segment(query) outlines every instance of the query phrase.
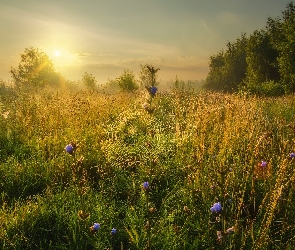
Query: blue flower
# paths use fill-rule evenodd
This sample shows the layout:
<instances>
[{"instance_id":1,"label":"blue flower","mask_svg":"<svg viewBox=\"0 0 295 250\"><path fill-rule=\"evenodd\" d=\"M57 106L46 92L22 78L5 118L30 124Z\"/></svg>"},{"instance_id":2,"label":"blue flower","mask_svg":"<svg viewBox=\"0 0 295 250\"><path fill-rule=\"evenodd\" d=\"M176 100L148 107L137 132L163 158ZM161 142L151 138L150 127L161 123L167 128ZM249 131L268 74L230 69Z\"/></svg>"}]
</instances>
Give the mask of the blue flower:
<instances>
[{"instance_id":1,"label":"blue flower","mask_svg":"<svg viewBox=\"0 0 295 250\"><path fill-rule=\"evenodd\" d=\"M295 157L295 153L291 152L293 153L290 153L290 158L294 158Z\"/></svg>"},{"instance_id":2,"label":"blue flower","mask_svg":"<svg viewBox=\"0 0 295 250\"><path fill-rule=\"evenodd\" d=\"M100 224L98 223L94 223L93 228L96 232L97 231L100 229Z\"/></svg>"},{"instance_id":3,"label":"blue flower","mask_svg":"<svg viewBox=\"0 0 295 250\"><path fill-rule=\"evenodd\" d=\"M144 190L148 190L149 186L149 182L147 181L143 183L143 188Z\"/></svg>"},{"instance_id":4,"label":"blue flower","mask_svg":"<svg viewBox=\"0 0 295 250\"><path fill-rule=\"evenodd\" d=\"M90 227L91 234L92 232L93 234L97 232L100 228L100 224L98 223L94 223L93 226Z\"/></svg>"},{"instance_id":5,"label":"blue flower","mask_svg":"<svg viewBox=\"0 0 295 250\"><path fill-rule=\"evenodd\" d=\"M213 214L214 212L217 213L221 212L222 208L221 204L220 203L220 202L216 203L210 208L210 210Z\"/></svg>"},{"instance_id":6,"label":"blue flower","mask_svg":"<svg viewBox=\"0 0 295 250\"><path fill-rule=\"evenodd\" d=\"M74 150L73 146L70 144L68 144L65 148L66 152L72 155Z\"/></svg>"},{"instance_id":7,"label":"blue flower","mask_svg":"<svg viewBox=\"0 0 295 250\"><path fill-rule=\"evenodd\" d=\"M114 227L111 231L111 233L110 233L112 236L116 234L117 231Z\"/></svg>"},{"instance_id":8,"label":"blue flower","mask_svg":"<svg viewBox=\"0 0 295 250\"><path fill-rule=\"evenodd\" d=\"M150 93L153 95L155 95L157 91L157 87L153 86L150 88Z\"/></svg>"}]
</instances>

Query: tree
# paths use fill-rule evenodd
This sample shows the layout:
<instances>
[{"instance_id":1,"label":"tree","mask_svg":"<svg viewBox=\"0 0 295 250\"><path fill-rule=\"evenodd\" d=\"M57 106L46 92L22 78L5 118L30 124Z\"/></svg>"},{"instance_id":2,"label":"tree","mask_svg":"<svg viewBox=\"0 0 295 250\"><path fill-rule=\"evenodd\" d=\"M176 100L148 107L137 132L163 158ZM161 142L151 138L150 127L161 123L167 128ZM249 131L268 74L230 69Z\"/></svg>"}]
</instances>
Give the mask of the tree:
<instances>
[{"instance_id":1,"label":"tree","mask_svg":"<svg viewBox=\"0 0 295 250\"><path fill-rule=\"evenodd\" d=\"M85 72L82 77L82 83L89 89L94 89L96 88L96 84L97 82L94 76L93 75L86 72Z\"/></svg>"},{"instance_id":2,"label":"tree","mask_svg":"<svg viewBox=\"0 0 295 250\"><path fill-rule=\"evenodd\" d=\"M248 68L247 66L246 81L251 82L257 84L271 80L278 81L280 76L278 71L278 67L276 58L278 57L278 52L272 45L270 41L270 37L268 32L263 30L259 31L254 31L252 35L250 36L247 48L247 59L246 57Z\"/></svg>"},{"instance_id":3,"label":"tree","mask_svg":"<svg viewBox=\"0 0 295 250\"><path fill-rule=\"evenodd\" d=\"M210 56L209 73L204 86L207 89L211 89L219 91L232 92L236 91L243 82L246 75L246 70L247 66L246 59L246 48L248 41L245 34L242 34L241 38L237 39L236 41L227 43L227 50L224 52L220 52L216 55Z\"/></svg>"},{"instance_id":4,"label":"tree","mask_svg":"<svg viewBox=\"0 0 295 250\"><path fill-rule=\"evenodd\" d=\"M269 30L271 37L271 41L273 45L278 51L279 54L277 59L279 67L280 79L281 85L285 88L286 93L295 92L295 60L294 62L295 53L295 7L292 2L288 4L286 9L283 13L283 17L274 19L269 18L267 24L267 29Z\"/></svg>"},{"instance_id":5,"label":"tree","mask_svg":"<svg viewBox=\"0 0 295 250\"><path fill-rule=\"evenodd\" d=\"M12 77L17 87L26 86L34 87L47 85L48 84L54 85L58 84L60 80L60 76L55 70L53 64L47 55L41 50L30 47L31 48L26 48L23 54L21 54L21 61L16 69L11 67L10 73L12 74Z\"/></svg>"},{"instance_id":6,"label":"tree","mask_svg":"<svg viewBox=\"0 0 295 250\"><path fill-rule=\"evenodd\" d=\"M219 91L223 90L223 86L224 78L223 80L225 61L224 54L223 50L216 55L211 56L210 59L209 68L209 72L204 85L204 88L208 90L215 90Z\"/></svg>"},{"instance_id":7,"label":"tree","mask_svg":"<svg viewBox=\"0 0 295 250\"><path fill-rule=\"evenodd\" d=\"M138 89L138 85L135 79L134 73L132 71L128 70L124 70L124 72L120 77L116 78L116 80L121 90L128 92L131 92L137 89Z\"/></svg>"}]
</instances>

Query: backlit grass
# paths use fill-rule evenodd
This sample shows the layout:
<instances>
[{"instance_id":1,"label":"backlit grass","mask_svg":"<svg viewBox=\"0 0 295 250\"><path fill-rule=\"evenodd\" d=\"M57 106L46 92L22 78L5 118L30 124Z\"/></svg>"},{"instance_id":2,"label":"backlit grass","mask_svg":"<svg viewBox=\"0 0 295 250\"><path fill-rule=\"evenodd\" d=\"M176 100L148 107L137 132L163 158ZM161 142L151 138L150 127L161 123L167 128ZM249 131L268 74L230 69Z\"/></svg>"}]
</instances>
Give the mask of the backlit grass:
<instances>
[{"instance_id":1,"label":"backlit grass","mask_svg":"<svg viewBox=\"0 0 295 250\"><path fill-rule=\"evenodd\" d=\"M71 92L64 90L47 90L28 94L16 92L1 96L0 113L0 244L3 249L215 249L292 249L295 243L294 234L294 185L295 175L293 153L295 149L294 131L295 97L291 96L273 99L203 92L193 93L174 91L167 93L157 93L151 100L145 92L106 95L96 92ZM222 207L221 211L210 210L218 201ZM69 153L64 148L70 144L74 146L74 151ZM146 101L150 105L149 109L142 107ZM94 224L100 223L99 230Z\"/></svg>"}]
</instances>

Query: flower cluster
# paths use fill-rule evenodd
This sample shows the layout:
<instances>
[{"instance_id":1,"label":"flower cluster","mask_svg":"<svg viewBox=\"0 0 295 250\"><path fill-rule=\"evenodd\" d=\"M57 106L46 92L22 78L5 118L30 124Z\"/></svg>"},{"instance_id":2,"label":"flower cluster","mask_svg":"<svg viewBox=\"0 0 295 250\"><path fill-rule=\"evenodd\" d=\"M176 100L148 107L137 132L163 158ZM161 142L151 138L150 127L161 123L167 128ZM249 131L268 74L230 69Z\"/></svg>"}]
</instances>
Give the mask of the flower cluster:
<instances>
[{"instance_id":1,"label":"flower cluster","mask_svg":"<svg viewBox=\"0 0 295 250\"><path fill-rule=\"evenodd\" d=\"M90 227L90 231L93 235L94 234L99 231L99 230L101 227L99 223L95 223ZM111 232L110 233L111 237L112 236L116 235L117 231L117 230L116 228L112 228Z\"/></svg>"}]
</instances>

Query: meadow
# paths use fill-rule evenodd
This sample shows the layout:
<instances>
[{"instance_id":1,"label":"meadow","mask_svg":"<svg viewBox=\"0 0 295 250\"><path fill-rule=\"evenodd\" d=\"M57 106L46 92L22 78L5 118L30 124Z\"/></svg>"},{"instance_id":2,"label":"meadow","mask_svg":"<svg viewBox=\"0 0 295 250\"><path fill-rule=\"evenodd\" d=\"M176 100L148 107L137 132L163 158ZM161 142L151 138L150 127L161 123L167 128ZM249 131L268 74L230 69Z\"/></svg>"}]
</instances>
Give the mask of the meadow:
<instances>
[{"instance_id":1,"label":"meadow","mask_svg":"<svg viewBox=\"0 0 295 250\"><path fill-rule=\"evenodd\" d=\"M96 91L71 91L63 89L46 89L27 93L14 91L1 94L0 107L0 241L1 249L195 249L295 249L295 203L293 199L295 195L295 126L295 95L276 98L253 97L246 94L227 94L199 91L195 92L173 89L169 92L159 92L152 98L145 92L106 94Z\"/></svg>"}]
</instances>

